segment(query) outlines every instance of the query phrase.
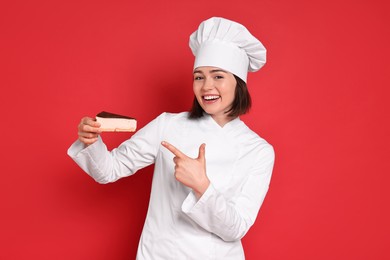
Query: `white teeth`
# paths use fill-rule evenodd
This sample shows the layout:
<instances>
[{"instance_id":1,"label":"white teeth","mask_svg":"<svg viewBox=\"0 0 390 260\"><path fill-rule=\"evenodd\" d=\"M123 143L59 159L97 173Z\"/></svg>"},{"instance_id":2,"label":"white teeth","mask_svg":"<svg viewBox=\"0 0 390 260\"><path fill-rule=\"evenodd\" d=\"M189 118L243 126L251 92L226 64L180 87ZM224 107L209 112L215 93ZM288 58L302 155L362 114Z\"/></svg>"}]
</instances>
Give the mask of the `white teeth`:
<instances>
[{"instance_id":1,"label":"white teeth","mask_svg":"<svg viewBox=\"0 0 390 260\"><path fill-rule=\"evenodd\" d=\"M210 100L217 99L220 97L218 96L204 96L205 101L206 100Z\"/></svg>"}]
</instances>

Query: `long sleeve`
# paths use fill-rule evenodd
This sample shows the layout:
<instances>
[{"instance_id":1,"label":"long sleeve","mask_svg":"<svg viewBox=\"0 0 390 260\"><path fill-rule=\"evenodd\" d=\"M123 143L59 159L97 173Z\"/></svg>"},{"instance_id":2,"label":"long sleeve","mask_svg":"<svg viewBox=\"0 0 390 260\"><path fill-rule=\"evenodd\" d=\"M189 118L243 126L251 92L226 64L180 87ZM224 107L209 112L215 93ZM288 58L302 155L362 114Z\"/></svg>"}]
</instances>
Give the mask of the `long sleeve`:
<instances>
[{"instance_id":1,"label":"long sleeve","mask_svg":"<svg viewBox=\"0 0 390 260\"><path fill-rule=\"evenodd\" d=\"M195 196L192 191L183 203L182 208L183 212L187 214L191 219L206 230L215 234L226 241L235 241L242 238L253 224L257 216L258 212L268 190L274 162L274 152L272 146L268 145L263 148L258 156L257 162L240 186L233 197L229 198L225 197L223 193L221 193L211 184L201 198L197 201Z\"/></svg>"},{"instance_id":2,"label":"long sleeve","mask_svg":"<svg viewBox=\"0 0 390 260\"><path fill-rule=\"evenodd\" d=\"M68 150L68 155L87 173L96 181L103 184L116 181L120 178L134 174L138 170L149 165L154 163L158 150L161 137L161 129L160 124L164 119L165 115L164 113L134 134L131 138L121 144L119 147L109 151L100 137L97 142L87 147L86 147L79 141L74 142Z\"/></svg>"}]
</instances>

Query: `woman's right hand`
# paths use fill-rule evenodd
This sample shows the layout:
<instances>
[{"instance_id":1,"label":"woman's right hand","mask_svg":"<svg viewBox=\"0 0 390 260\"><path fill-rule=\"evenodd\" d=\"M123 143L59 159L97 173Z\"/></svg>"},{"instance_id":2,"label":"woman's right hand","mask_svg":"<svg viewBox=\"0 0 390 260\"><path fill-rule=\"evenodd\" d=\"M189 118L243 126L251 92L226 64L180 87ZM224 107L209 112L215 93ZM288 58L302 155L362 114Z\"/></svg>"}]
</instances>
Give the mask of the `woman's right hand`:
<instances>
[{"instance_id":1,"label":"woman's right hand","mask_svg":"<svg viewBox=\"0 0 390 260\"><path fill-rule=\"evenodd\" d=\"M83 117L85 118L82 118L80 123L78 126L78 139L83 143L88 146L94 143L98 140L98 137L101 132L100 127L100 123L96 122L96 120L92 118L88 117Z\"/></svg>"}]
</instances>

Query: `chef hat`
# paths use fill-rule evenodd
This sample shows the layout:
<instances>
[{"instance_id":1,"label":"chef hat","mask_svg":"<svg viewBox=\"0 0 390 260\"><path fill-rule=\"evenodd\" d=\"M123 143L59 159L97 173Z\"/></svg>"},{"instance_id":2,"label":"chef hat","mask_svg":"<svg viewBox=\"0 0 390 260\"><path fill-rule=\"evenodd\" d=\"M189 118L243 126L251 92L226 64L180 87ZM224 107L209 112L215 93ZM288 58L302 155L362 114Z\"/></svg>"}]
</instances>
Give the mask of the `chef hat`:
<instances>
[{"instance_id":1,"label":"chef hat","mask_svg":"<svg viewBox=\"0 0 390 260\"><path fill-rule=\"evenodd\" d=\"M239 77L246 82L247 80L247 71L254 72L260 69L266 63L266 50L262 43L257 39L242 25L236 22L223 18L217 17L213 17L202 22L196 31L191 34L189 44L193 54L195 55L194 69L203 66L211 66L220 68L228 71Z\"/></svg>"}]
</instances>

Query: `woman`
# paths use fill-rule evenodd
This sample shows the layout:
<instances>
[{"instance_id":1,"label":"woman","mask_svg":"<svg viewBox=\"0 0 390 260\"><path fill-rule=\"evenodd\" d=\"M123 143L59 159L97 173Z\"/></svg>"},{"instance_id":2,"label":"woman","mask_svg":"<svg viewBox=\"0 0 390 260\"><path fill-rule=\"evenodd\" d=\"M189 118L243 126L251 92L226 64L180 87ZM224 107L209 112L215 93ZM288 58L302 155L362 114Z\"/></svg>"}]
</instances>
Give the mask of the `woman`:
<instances>
[{"instance_id":1,"label":"woman","mask_svg":"<svg viewBox=\"0 0 390 260\"><path fill-rule=\"evenodd\" d=\"M247 232L254 222L269 186L274 160L274 152L272 146L252 131L238 117L247 112L251 104L250 97L246 87L247 71L258 71L265 63L265 48L245 27L237 23L223 18L213 17L201 23L198 29L190 36L190 46L195 56L193 89L195 97L191 111L175 114L165 112L152 121L115 149L108 151L100 136L99 124L92 118L87 117L82 119L78 127L78 140L69 148L68 153L85 171L99 183L108 183L133 174L138 170L151 164L155 164L149 207L138 249L137 259L245 259L241 239Z\"/></svg>"}]
</instances>

